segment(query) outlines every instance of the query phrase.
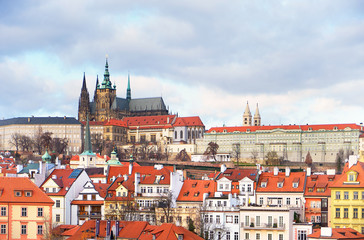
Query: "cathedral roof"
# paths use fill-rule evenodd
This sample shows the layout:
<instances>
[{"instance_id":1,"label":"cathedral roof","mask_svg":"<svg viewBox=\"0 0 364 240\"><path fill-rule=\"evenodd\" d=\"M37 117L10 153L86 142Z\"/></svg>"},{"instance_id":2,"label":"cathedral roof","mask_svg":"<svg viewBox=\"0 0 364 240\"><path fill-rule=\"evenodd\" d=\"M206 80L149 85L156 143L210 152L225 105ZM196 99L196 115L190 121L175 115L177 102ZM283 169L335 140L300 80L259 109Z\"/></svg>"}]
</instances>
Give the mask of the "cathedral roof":
<instances>
[{"instance_id":1,"label":"cathedral roof","mask_svg":"<svg viewBox=\"0 0 364 240\"><path fill-rule=\"evenodd\" d=\"M153 98L147 98L131 99L130 102L129 106L129 110L134 112L136 111L155 110L166 110L166 106L165 105L162 97L155 97Z\"/></svg>"}]
</instances>

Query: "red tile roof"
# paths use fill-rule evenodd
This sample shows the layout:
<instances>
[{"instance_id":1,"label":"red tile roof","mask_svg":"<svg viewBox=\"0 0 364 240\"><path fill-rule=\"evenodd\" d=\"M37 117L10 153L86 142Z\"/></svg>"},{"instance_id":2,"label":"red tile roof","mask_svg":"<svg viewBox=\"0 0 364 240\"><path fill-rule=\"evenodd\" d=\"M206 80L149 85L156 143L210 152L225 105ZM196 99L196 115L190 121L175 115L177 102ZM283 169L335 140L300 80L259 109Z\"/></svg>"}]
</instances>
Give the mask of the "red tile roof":
<instances>
[{"instance_id":1,"label":"red tile roof","mask_svg":"<svg viewBox=\"0 0 364 240\"><path fill-rule=\"evenodd\" d=\"M312 234L311 234L307 236L308 238L327 239L335 239L339 240L344 239L364 239L364 235L355 230L351 228L332 228L332 235L331 237L327 237L321 236L321 229L314 229Z\"/></svg>"},{"instance_id":2,"label":"red tile roof","mask_svg":"<svg viewBox=\"0 0 364 240\"><path fill-rule=\"evenodd\" d=\"M105 183L93 183L94 187L95 185L95 190L99 193L100 197L104 198L106 197L107 189L110 185Z\"/></svg>"},{"instance_id":3,"label":"red tile roof","mask_svg":"<svg viewBox=\"0 0 364 240\"><path fill-rule=\"evenodd\" d=\"M105 199L107 201L129 201L134 199L135 198L131 197L131 194L127 194L129 195L124 197L122 196L117 196L116 193L116 189L121 185L122 185L127 189L129 193L134 193L134 176L131 176L125 181L123 177L117 177L114 182L111 183L108 189L108 193L111 193L111 197L107 195Z\"/></svg>"},{"instance_id":4,"label":"red tile roof","mask_svg":"<svg viewBox=\"0 0 364 240\"><path fill-rule=\"evenodd\" d=\"M201 120L200 117L196 116L192 116L194 117L178 117L173 125L174 127L179 126L199 126L204 127L204 125Z\"/></svg>"},{"instance_id":5,"label":"red tile roof","mask_svg":"<svg viewBox=\"0 0 364 240\"><path fill-rule=\"evenodd\" d=\"M43 185L48 181L51 179L60 187L60 190L56 193L51 192L47 193L47 195L52 196L62 196L66 195L67 191L66 189L67 187L70 188L71 186L77 178L70 178L70 176L75 169L54 169L52 172L46 179L42 184L40 187L43 188ZM56 175L56 179L53 179L52 176ZM80 175L81 173L84 170L81 170Z\"/></svg>"},{"instance_id":6,"label":"red tile roof","mask_svg":"<svg viewBox=\"0 0 364 240\"><path fill-rule=\"evenodd\" d=\"M336 175L328 175L324 174L326 175L312 175L308 177L307 178L306 180L305 197L313 196L317 196L328 197L331 195L331 191L330 187L334 182L334 180L329 181L330 178L333 179L332 177ZM325 191L323 192L319 192L318 193L317 188L324 188ZM309 191L309 188L312 188L312 192Z\"/></svg>"},{"instance_id":7,"label":"red tile roof","mask_svg":"<svg viewBox=\"0 0 364 240\"><path fill-rule=\"evenodd\" d=\"M216 180L218 180L224 177L232 181L238 181L246 177L247 177L254 181L257 176L258 171L256 170L258 169L251 169L245 168L247 169L226 169L224 172L217 175Z\"/></svg>"},{"instance_id":8,"label":"red tile roof","mask_svg":"<svg viewBox=\"0 0 364 240\"><path fill-rule=\"evenodd\" d=\"M364 186L364 162L359 162L358 160L357 164L353 165L349 170L346 162L346 164L345 171L344 169L343 173L337 176L335 181L334 182L331 186L332 188L337 187L356 188L363 188ZM347 173L353 171L357 172L357 179L355 184L349 184L348 181L347 177Z\"/></svg>"},{"instance_id":9,"label":"red tile roof","mask_svg":"<svg viewBox=\"0 0 364 240\"><path fill-rule=\"evenodd\" d=\"M153 235L155 236L155 240L178 240L178 235L183 235L183 240L203 240L203 238L184 228L180 226L177 226L171 223L165 223L160 226L148 226L140 237L139 239L142 240L151 240L153 239Z\"/></svg>"},{"instance_id":10,"label":"red tile roof","mask_svg":"<svg viewBox=\"0 0 364 240\"><path fill-rule=\"evenodd\" d=\"M10 202L15 203L27 203L54 204L54 201L30 180L28 178L18 177L0 177L0 203L6 203ZM32 191L30 198L25 195L25 191ZM15 191L20 191L22 196L15 196Z\"/></svg>"},{"instance_id":11,"label":"red tile roof","mask_svg":"<svg viewBox=\"0 0 364 240\"><path fill-rule=\"evenodd\" d=\"M125 127L125 128L127 127L127 123L123 120L111 119L105 123L104 126L114 126Z\"/></svg>"},{"instance_id":12,"label":"red tile roof","mask_svg":"<svg viewBox=\"0 0 364 240\"><path fill-rule=\"evenodd\" d=\"M160 115L156 116L150 116L130 117L126 117L122 119L127 123L128 127L139 126L149 126L147 127L154 126L158 126L167 125L171 127L173 122L175 119L176 115Z\"/></svg>"},{"instance_id":13,"label":"red tile roof","mask_svg":"<svg viewBox=\"0 0 364 240\"><path fill-rule=\"evenodd\" d=\"M214 195L216 188L216 182L213 180L198 180L186 179L184 182L178 197L176 201L183 202L202 202L204 193L209 193L210 197Z\"/></svg>"},{"instance_id":14,"label":"red tile roof","mask_svg":"<svg viewBox=\"0 0 364 240\"><path fill-rule=\"evenodd\" d=\"M247 126L225 127L214 127L208 130L207 133L211 133L214 131L217 133L222 133L225 131L229 133L236 132L245 132L268 131L280 129L285 130L306 131L332 130L333 130L335 126L339 130L343 130L346 128L357 129L361 130L361 126L356 124L320 124L318 125L284 125L262 126Z\"/></svg>"},{"instance_id":15,"label":"red tile roof","mask_svg":"<svg viewBox=\"0 0 364 240\"><path fill-rule=\"evenodd\" d=\"M280 172L275 176L273 172L265 172L260 175L259 179L256 192L304 192L305 177L306 173L304 172L291 172L289 176L287 177L286 177L284 172ZM282 187L280 188L277 187L277 184L281 178L284 178L284 182ZM261 182L264 182L267 181L267 186L265 187L261 187ZM296 188L293 187L293 183L298 181L298 187Z\"/></svg>"}]
</instances>

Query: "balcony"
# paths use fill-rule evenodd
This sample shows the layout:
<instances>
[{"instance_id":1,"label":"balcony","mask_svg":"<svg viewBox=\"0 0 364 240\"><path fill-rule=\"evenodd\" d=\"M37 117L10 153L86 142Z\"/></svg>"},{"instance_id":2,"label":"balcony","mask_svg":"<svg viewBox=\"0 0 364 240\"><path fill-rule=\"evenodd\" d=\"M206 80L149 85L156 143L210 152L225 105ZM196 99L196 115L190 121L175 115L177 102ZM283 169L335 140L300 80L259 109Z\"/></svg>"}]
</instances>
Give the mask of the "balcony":
<instances>
[{"instance_id":1,"label":"balcony","mask_svg":"<svg viewBox=\"0 0 364 240\"><path fill-rule=\"evenodd\" d=\"M96 218L100 218L101 216L101 212L97 211L87 212L83 211L85 212L79 212L78 215L80 217L85 217Z\"/></svg>"},{"instance_id":2,"label":"balcony","mask_svg":"<svg viewBox=\"0 0 364 240\"><path fill-rule=\"evenodd\" d=\"M241 225L241 229L242 228L245 230L285 230L285 224L281 224L281 225L274 223L275 224L262 223L258 226L252 225L254 224L249 224L249 226L245 226L245 225L242 221Z\"/></svg>"}]
</instances>

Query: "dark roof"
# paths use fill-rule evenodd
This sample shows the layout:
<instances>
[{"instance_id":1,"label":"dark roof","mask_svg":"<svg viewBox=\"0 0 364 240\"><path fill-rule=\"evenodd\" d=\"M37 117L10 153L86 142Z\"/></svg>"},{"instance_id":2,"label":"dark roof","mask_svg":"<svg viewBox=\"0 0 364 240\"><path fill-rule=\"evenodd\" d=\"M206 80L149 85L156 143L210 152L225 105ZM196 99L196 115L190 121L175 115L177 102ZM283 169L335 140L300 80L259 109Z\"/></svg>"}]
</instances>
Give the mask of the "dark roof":
<instances>
[{"instance_id":1,"label":"dark roof","mask_svg":"<svg viewBox=\"0 0 364 240\"><path fill-rule=\"evenodd\" d=\"M89 177L90 176L97 175L102 174L100 175L104 174L104 168L86 168L85 170Z\"/></svg>"},{"instance_id":2,"label":"dark roof","mask_svg":"<svg viewBox=\"0 0 364 240\"><path fill-rule=\"evenodd\" d=\"M129 110L133 112L149 110L166 110L166 106L165 105L162 97L156 97L152 98L145 98L135 99L131 99L129 105Z\"/></svg>"},{"instance_id":3,"label":"dark roof","mask_svg":"<svg viewBox=\"0 0 364 240\"><path fill-rule=\"evenodd\" d=\"M36 124L34 125L41 124L78 124L80 125L81 123L73 117L17 117L19 118L14 118L2 120L0 120L0 126L13 125L17 125Z\"/></svg>"}]
</instances>

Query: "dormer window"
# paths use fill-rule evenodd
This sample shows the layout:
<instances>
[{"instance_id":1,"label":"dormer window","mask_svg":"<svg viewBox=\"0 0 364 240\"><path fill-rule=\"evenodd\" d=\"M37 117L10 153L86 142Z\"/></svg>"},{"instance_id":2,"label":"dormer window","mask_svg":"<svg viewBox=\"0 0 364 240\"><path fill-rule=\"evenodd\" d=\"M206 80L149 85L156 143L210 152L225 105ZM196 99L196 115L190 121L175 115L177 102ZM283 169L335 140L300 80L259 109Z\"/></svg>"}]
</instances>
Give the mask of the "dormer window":
<instances>
[{"instance_id":1,"label":"dormer window","mask_svg":"<svg viewBox=\"0 0 364 240\"><path fill-rule=\"evenodd\" d=\"M22 192L20 191L14 191L15 196L17 197L21 197L22 196Z\"/></svg>"},{"instance_id":2,"label":"dormer window","mask_svg":"<svg viewBox=\"0 0 364 240\"><path fill-rule=\"evenodd\" d=\"M27 197L31 197L32 195L32 191L25 191L25 196Z\"/></svg>"},{"instance_id":3,"label":"dormer window","mask_svg":"<svg viewBox=\"0 0 364 240\"><path fill-rule=\"evenodd\" d=\"M353 182L357 180L357 173L355 172L350 172L349 174L348 172L347 179L349 182Z\"/></svg>"},{"instance_id":4,"label":"dormer window","mask_svg":"<svg viewBox=\"0 0 364 240\"><path fill-rule=\"evenodd\" d=\"M267 186L267 182L261 182L261 187L264 188Z\"/></svg>"},{"instance_id":5,"label":"dormer window","mask_svg":"<svg viewBox=\"0 0 364 240\"><path fill-rule=\"evenodd\" d=\"M293 188L298 188L298 182L293 182L293 186L292 184Z\"/></svg>"},{"instance_id":6,"label":"dormer window","mask_svg":"<svg viewBox=\"0 0 364 240\"><path fill-rule=\"evenodd\" d=\"M195 184L192 184L192 188L195 188L197 185L197 183L193 183Z\"/></svg>"},{"instance_id":7,"label":"dormer window","mask_svg":"<svg viewBox=\"0 0 364 240\"><path fill-rule=\"evenodd\" d=\"M308 192L313 192L313 188L308 188Z\"/></svg>"},{"instance_id":8,"label":"dormer window","mask_svg":"<svg viewBox=\"0 0 364 240\"><path fill-rule=\"evenodd\" d=\"M338 129L338 127L336 126L332 129L335 131L339 130Z\"/></svg>"},{"instance_id":9,"label":"dormer window","mask_svg":"<svg viewBox=\"0 0 364 240\"><path fill-rule=\"evenodd\" d=\"M278 188L282 188L283 186L283 182L278 182L277 185Z\"/></svg>"},{"instance_id":10,"label":"dormer window","mask_svg":"<svg viewBox=\"0 0 364 240\"><path fill-rule=\"evenodd\" d=\"M309 126L308 131L312 131L312 127L310 127Z\"/></svg>"},{"instance_id":11,"label":"dormer window","mask_svg":"<svg viewBox=\"0 0 364 240\"><path fill-rule=\"evenodd\" d=\"M188 196L189 195L189 191L185 192L183 196Z\"/></svg>"},{"instance_id":12,"label":"dormer window","mask_svg":"<svg viewBox=\"0 0 364 240\"><path fill-rule=\"evenodd\" d=\"M199 192L195 192L194 196L196 197L199 196L200 193Z\"/></svg>"}]
</instances>

